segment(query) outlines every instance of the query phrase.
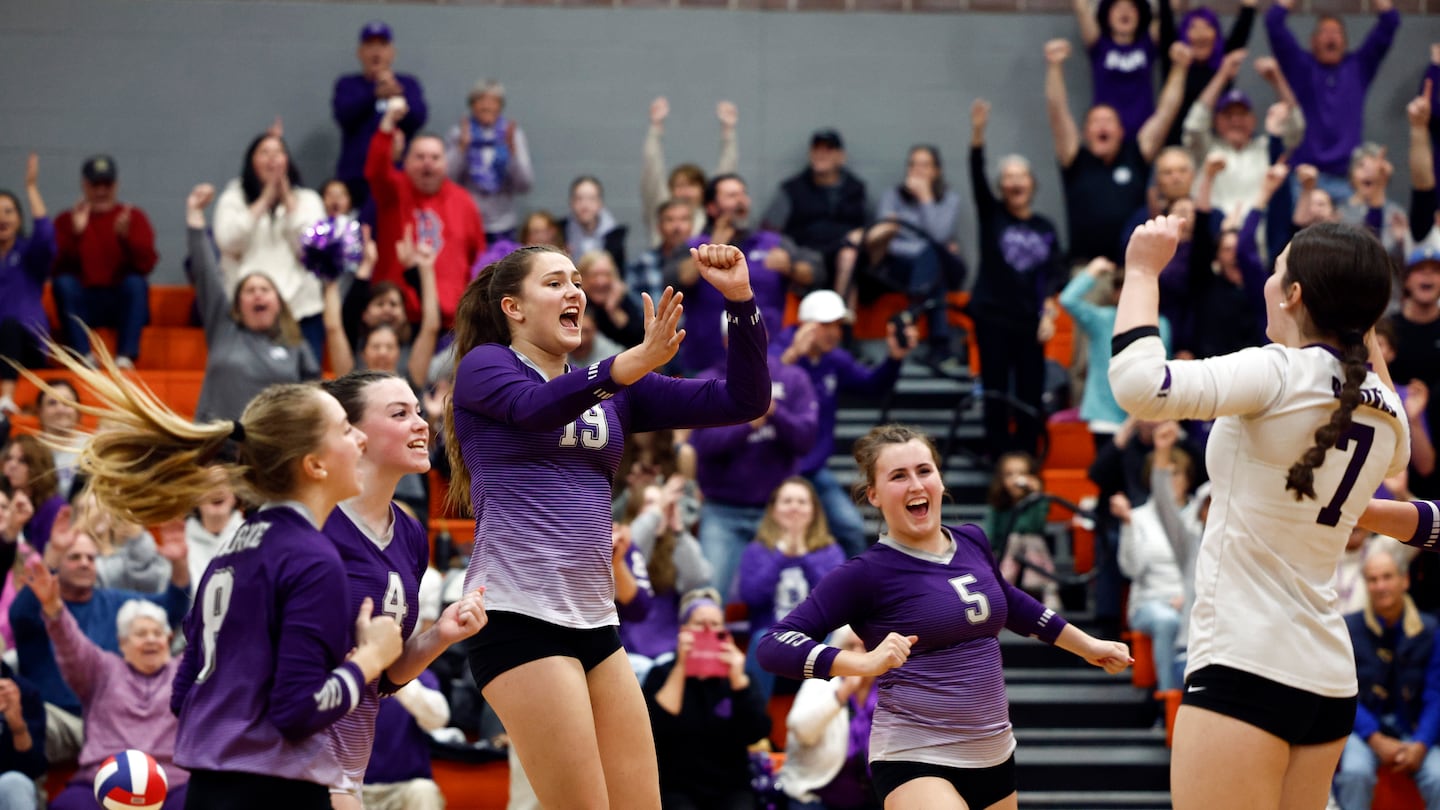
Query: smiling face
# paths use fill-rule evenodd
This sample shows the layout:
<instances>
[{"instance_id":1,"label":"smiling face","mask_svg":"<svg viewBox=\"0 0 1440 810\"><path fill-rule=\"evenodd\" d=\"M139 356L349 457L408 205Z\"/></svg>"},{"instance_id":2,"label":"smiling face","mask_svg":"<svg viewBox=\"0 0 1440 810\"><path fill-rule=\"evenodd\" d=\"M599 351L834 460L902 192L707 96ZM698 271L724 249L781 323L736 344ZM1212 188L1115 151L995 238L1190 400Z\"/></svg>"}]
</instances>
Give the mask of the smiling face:
<instances>
[{"instance_id":1,"label":"smiling face","mask_svg":"<svg viewBox=\"0 0 1440 810\"><path fill-rule=\"evenodd\" d=\"M278 137L270 136L261 140L251 155L251 167L261 182L266 184L277 181L286 176L289 168L289 158L284 145Z\"/></svg>"},{"instance_id":2,"label":"smiling face","mask_svg":"<svg viewBox=\"0 0 1440 810\"><path fill-rule=\"evenodd\" d=\"M619 274L613 259L608 253L601 252L594 255L583 275L583 285L587 298L594 298L598 301L607 301L619 281Z\"/></svg>"},{"instance_id":3,"label":"smiling face","mask_svg":"<svg viewBox=\"0 0 1440 810\"><path fill-rule=\"evenodd\" d=\"M429 426L421 414L419 402L408 384L399 378L388 378L367 385L364 390L365 405L362 418L358 425L366 438L365 460L377 468L404 474L414 473L423 474L430 469L429 446Z\"/></svg>"},{"instance_id":4,"label":"smiling face","mask_svg":"<svg viewBox=\"0 0 1440 810\"><path fill-rule=\"evenodd\" d=\"M148 616L139 616L131 620L128 634L119 640L120 651L123 658L132 668L144 675L151 675L162 669L171 659L169 629Z\"/></svg>"},{"instance_id":5,"label":"smiling face","mask_svg":"<svg viewBox=\"0 0 1440 810\"><path fill-rule=\"evenodd\" d=\"M353 207L353 201L347 186L342 181L332 180L325 185L322 197L327 217L332 218L350 213Z\"/></svg>"},{"instance_id":6,"label":"smiling face","mask_svg":"<svg viewBox=\"0 0 1440 810\"><path fill-rule=\"evenodd\" d=\"M728 178L716 184L714 200L707 206L707 213L714 218L726 218L734 228L742 228L748 220L751 206L751 201L745 183L737 178Z\"/></svg>"},{"instance_id":7,"label":"smiling face","mask_svg":"<svg viewBox=\"0 0 1440 810\"><path fill-rule=\"evenodd\" d=\"M1404 287L1407 297L1411 299L1414 304L1424 307L1434 306L1440 299L1440 263L1432 261L1425 261L1407 271L1404 281Z\"/></svg>"},{"instance_id":8,"label":"smiling face","mask_svg":"<svg viewBox=\"0 0 1440 810\"><path fill-rule=\"evenodd\" d=\"M390 287L375 294L368 303L362 315L362 321L366 326L373 327L385 324L395 328L405 321L404 302L402 293L398 287Z\"/></svg>"},{"instance_id":9,"label":"smiling face","mask_svg":"<svg viewBox=\"0 0 1440 810\"><path fill-rule=\"evenodd\" d=\"M12 442L5 450L3 458L3 467L0 467L13 489L20 490L28 488L30 475L30 466L23 447L17 442Z\"/></svg>"},{"instance_id":10,"label":"smiling face","mask_svg":"<svg viewBox=\"0 0 1440 810\"><path fill-rule=\"evenodd\" d=\"M1347 44L1345 30L1341 21L1332 17L1323 17L1317 23L1312 38L1312 54L1321 65L1328 66L1337 65L1343 60Z\"/></svg>"},{"instance_id":11,"label":"smiling face","mask_svg":"<svg viewBox=\"0 0 1440 810\"><path fill-rule=\"evenodd\" d=\"M404 171L416 190L423 195L433 195L439 192L446 178L446 169L443 140L432 136L420 136L412 143L407 151L403 165Z\"/></svg>"},{"instance_id":12,"label":"smiling face","mask_svg":"<svg viewBox=\"0 0 1440 810\"><path fill-rule=\"evenodd\" d=\"M571 213L580 224L588 228L596 225L603 206L603 197L599 186L591 180L584 180L575 184L570 196L570 207Z\"/></svg>"},{"instance_id":13,"label":"smiling face","mask_svg":"<svg viewBox=\"0 0 1440 810\"><path fill-rule=\"evenodd\" d=\"M1124 131L1118 115L1114 108L1104 105L1099 105L1091 108L1085 119L1084 130L1084 137L1086 148L1103 161L1109 161L1118 155L1124 136Z\"/></svg>"},{"instance_id":14,"label":"smiling face","mask_svg":"<svg viewBox=\"0 0 1440 810\"><path fill-rule=\"evenodd\" d=\"M478 96L470 102L471 114L482 127L493 127L498 120L503 109L503 100L491 92Z\"/></svg>"},{"instance_id":15,"label":"smiling face","mask_svg":"<svg viewBox=\"0 0 1440 810\"><path fill-rule=\"evenodd\" d=\"M1196 62L1204 62L1209 60L1214 50L1217 34L1216 30L1207 19L1201 16L1195 16L1188 22L1185 33L1185 39L1191 48Z\"/></svg>"},{"instance_id":16,"label":"smiling face","mask_svg":"<svg viewBox=\"0 0 1440 810\"><path fill-rule=\"evenodd\" d=\"M394 329L386 325L368 331L361 352L361 357L367 369L397 373L400 356L400 344Z\"/></svg>"},{"instance_id":17,"label":"smiling face","mask_svg":"<svg viewBox=\"0 0 1440 810\"><path fill-rule=\"evenodd\" d=\"M1035 180L1029 165L1019 160L1007 160L1001 165L999 177L1000 196L1007 210L1014 212L1027 209L1033 201L1035 189Z\"/></svg>"},{"instance_id":18,"label":"smiling face","mask_svg":"<svg viewBox=\"0 0 1440 810\"><path fill-rule=\"evenodd\" d=\"M562 356L574 351L579 347L581 339L581 320L586 304L586 293L582 290L580 274L568 256L552 252L541 252L534 255L518 296L507 296L502 302L502 307L510 320L512 339L526 341L551 354Z\"/></svg>"},{"instance_id":19,"label":"smiling face","mask_svg":"<svg viewBox=\"0 0 1440 810\"><path fill-rule=\"evenodd\" d=\"M777 493L773 506L773 517L784 533L793 536L804 536L815 516L815 505L809 488L797 482L789 482L781 485Z\"/></svg>"},{"instance_id":20,"label":"smiling face","mask_svg":"<svg viewBox=\"0 0 1440 810\"><path fill-rule=\"evenodd\" d=\"M18 237L21 225L21 218L20 211L14 198L7 193L0 193L0 244L8 244L12 242Z\"/></svg>"},{"instance_id":21,"label":"smiling face","mask_svg":"<svg viewBox=\"0 0 1440 810\"><path fill-rule=\"evenodd\" d=\"M327 500L338 503L361 494L359 467L366 448L366 437L363 431L350 423L342 406L333 396L317 390L316 395L322 398L320 409L324 429L319 446L305 457L321 474L318 479L319 488Z\"/></svg>"},{"instance_id":22,"label":"smiling face","mask_svg":"<svg viewBox=\"0 0 1440 810\"><path fill-rule=\"evenodd\" d=\"M1107 19L1112 35L1122 42L1128 42L1135 36L1140 19L1138 9L1132 0L1119 0L1110 7Z\"/></svg>"},{"instance_id":23,"label":"smiling face","mask_svg":"<svg viewBox=\"0 0 1440 810\"><path fill-rule=\"evenodd\" d=\"M936 461L930 449L921 440L913 439L902 444L885 445L878 453L872 472L873 483L867 489L868 502L879 509L890 532L897 540L922 543L935 536L940 528L941 504L944 488Z\"/></svg>"},{"instance_id":24,"label":"smiling face","mask_svg":"<svg viewBox=\"0 0 1440 810\"><path fill-rule=\"evenodd\" d=\"M281 300L275 287L269 279L259 274L252 274L242 280L237 290L235 301L235 308L238 312L240 323L245 329L254 332L266 333L274 329L279 318Z\"/></svg>"},{"instance_id":25,"label":"smiling face","mask_svg":"<svg viewBox=\"0 0 1440 810\"><path fill-rule=\"evenodd\" d=\"M74 429L79 422L79 412L71 403L77 400L75 391L68 383L57 381L51 385L60 394L59 398L43 392L40 398L38 418L43 432L54 434L63 434Z\"/></svg>"},{"instance_id":26,"label":"smiling face","mask_svg":"<svg viewBox=\"0 0 1440 810\"><path fill-rule=\"evenodd\" d=\"M1237 149L1243 148L1254 137L1257 121L1254 112L1242 103L1231 103L1217 111L1215 118L1215 128L1217 135L1229 145Z\"/></svg>"}]
</instances>

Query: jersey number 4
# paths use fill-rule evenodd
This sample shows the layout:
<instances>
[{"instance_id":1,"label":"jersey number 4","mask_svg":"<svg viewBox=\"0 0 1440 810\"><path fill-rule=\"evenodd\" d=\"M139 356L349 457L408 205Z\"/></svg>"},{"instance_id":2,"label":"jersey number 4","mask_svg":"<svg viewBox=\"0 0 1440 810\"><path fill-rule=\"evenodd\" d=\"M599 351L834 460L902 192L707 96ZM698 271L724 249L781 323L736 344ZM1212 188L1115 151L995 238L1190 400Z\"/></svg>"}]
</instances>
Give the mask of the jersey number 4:
<instances>
[{"instance_id":1,"label":"jersey number 4","mask_svg":"<svg viewBox=\"0 0 1440 810\"><path fill-rule=\"evenodd\" d=\"M578 443L588 449L603 449L608 441L608 427L604 412L599 406L592 406L575 421L566 426L560 442L560 447L575 447Z\"/></svg>"},{"instance_id":2,"label":"jersey number 4","mask_svg":"<svg viewBox=\"0 0 1440 810\"><path fill-rule=\"evenodd\" d=\"M948 580L963 601L968 605L965 611L965 615L969 623L977 625L985 622L991 615L990 603L984 593L977 591L971 592L968 587L978 582L974 574L965 574Z\"/></svg>"},{"instance_id":3,"label":"jersey number 4","mask_svg":"<svg viewBox=\"0 0 1440 810\"><path fill-rule=\"evenodd\" d=\"M1355 448L1343 474L1341 481L1330 503L1319 511L1316 522L1324 526L1334 527L1338 525L1343 505L1353 489L1363 466L1374 444L1375 434L1374 428L1367 425L1352 422L1351 426L1340 436L1334 448L1343 452L1354 442Z\"/></svg>"},{"instance_id":4,"label":"jersey number 4","mask_svg":"<svg viewBox=\"0 0 1440 810\"><path fill-rule=\"evenodd\" d=\"M391 571L388 576L388 582L381 608L382 612L392 617L396 623L403 627L408 610L408 605L403 581L397 572Z\"/></svg>"}]
</instances>

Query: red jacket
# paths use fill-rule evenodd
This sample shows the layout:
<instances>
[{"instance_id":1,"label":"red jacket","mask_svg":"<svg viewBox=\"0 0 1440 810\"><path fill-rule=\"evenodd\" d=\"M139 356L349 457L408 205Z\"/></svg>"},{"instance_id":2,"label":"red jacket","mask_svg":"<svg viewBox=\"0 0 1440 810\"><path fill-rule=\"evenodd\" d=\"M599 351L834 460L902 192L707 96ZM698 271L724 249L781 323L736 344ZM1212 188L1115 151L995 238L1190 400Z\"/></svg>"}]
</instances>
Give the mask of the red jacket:
<instances>
[{"instance_id":1,"label":"red jacket","mask_svg":"<svg viewBox=\"0 0 1440 810\"><path fill-rule=\"evenodd\" d=\"M71 210L66 210L55 219L55 226L57 251L54 266L55 274L77 274L85 287L116 287L125 275L133 273L148 275L158 262L153 228L143 211L137 207L121 204L103 213L91 212L85 231L76 235ZM127 209L131 212L128 235L122 238L116 233L115 224L121 212Z\"/></svg>"},{"instance_id":2,"label":"red jacket","mask_svg":"<svg viewBox=\"0 0 1440 810\"><path fill-rule=\"evenodd\" d=\"M471 267L487 246L481 217L471 197L462 187L447 178L436 195L423 196L416 190L406 175L392 164L393 134L377 130L371 142L366 164L366 177L376 204L379 259L372 278L373 282L389 281L398 284L404 292L407 315L413 322L421 319L418 291L406 284L394 245L402 238L406 224L413 225L416 243L428 242L437 248L436 269L437 290L443 323L448 326L453 322L456 307L470 276Z\"/></svg>"}]
</instances>

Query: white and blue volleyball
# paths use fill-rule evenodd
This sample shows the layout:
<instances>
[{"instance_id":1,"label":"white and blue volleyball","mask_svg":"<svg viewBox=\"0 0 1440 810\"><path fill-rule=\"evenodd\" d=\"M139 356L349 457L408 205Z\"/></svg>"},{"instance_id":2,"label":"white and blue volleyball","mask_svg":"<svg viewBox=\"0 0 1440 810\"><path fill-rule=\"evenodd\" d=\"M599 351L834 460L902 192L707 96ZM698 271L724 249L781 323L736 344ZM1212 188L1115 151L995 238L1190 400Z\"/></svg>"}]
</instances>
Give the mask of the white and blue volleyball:
<instances>
[{"instance_id":1,"label":"white and blue volleyball","mask_svg":"<svg viewBox=\"0 0 1440 810\"><path fill-rule=\"evenodd\" d=\"M108 810L160 810L168 793L168 781L164 770L154 758L144 752L132 749L123 751L106 759L100 768L94 780L95 797L100 806Z\"/></svg>"}]
</instances>

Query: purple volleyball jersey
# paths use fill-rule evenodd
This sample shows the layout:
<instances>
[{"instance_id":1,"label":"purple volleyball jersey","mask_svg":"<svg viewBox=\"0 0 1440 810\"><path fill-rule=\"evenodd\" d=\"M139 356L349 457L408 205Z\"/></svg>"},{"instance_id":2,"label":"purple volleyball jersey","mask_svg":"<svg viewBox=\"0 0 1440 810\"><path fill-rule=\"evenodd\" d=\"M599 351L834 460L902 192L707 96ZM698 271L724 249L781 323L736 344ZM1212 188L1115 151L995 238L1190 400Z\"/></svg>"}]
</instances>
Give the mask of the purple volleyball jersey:
<instances>
[{"instance_id":1,"label":"purple volleyball jersey","mask_svg":"<svg viewBox=\"0 0 1440 810\"><path fill-rule=\"evenodd\" d=\"M351 615L357 615L364 597L372 598L374 616L389 615L400 625L403 638L409 639L417 626L419 610L419 585L428 563L429 549L428 538L422 526L391 503L393 527L384 548L357 522L359 518L342 505L333 512L325 523L324 532L333 542L341 557L349 583ZM380 703L379 681L364 684L357 707L326 730L332 750L343 772L342 780L331 787L350 792L359 792L375 739L376 719Z\"/></svg>"},{"instance_id":2,"label":"purple volleyball jersey","mask_svg":"<svg viewBox=\"0 0 1440 810\"><path fill-rule=\"evenodd\" d=\"M514 612L578 630L617 625L612 564L611 486L628 433L749 421L764 413L770 401L771 382L767 366L765 325L753 301L726 304L730 334L726 380L684 380L649 374L625 388L609 376L613 358L547 380L535 366L508 346L487 343L467 353L458 365L453 403L456 432L471 479L471 502L476 519L475 542L463 587L468 591L484 585L487 610Z\"/></svg>"},{"instance_id":3,"label":"purple volleyball jersey","mask_svg":"<svg viewBox=\"0 0 1440 810\"><path fill-rule=\"evenodd\" d=\"M951 552L939 556L908 548L887 537L827 575L816 587L808 599L772 627L758 648L759 663L772 672L789 677L827 678L838 649L819 642L839 626L849 624L871 650L892 632L918 638L906 663L881 675L876 686L881 692L870 739L870 759L920 762L957 767L984 768L1004 763L1014 748L997 637L1003 627L1053 644L1066 621L1002 578L985 536L978 526L946 528L954 542Z\"/></svg>"},{"instance_id":4,"label":"purple volleyball jersey","mask_svg":"<svg viewBox=\"0 0 1440 810\"><path fill-rule=\"evenodd\" d=\"M188 648L174 680L171 707L179 716L175 762L186 769L254 773L331 785L340 780L340 769L321 731L352 710L359 701L364 678L357 664L344 660L352 646L355 615L341 558L333 543L313 525L300 504L282 503L264 506L219 550L200 582L195 603L183 624Z\"/></svg>"}]
</instances>

